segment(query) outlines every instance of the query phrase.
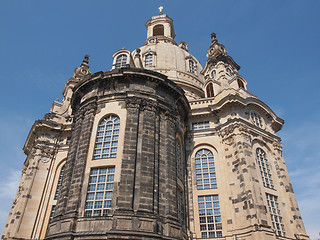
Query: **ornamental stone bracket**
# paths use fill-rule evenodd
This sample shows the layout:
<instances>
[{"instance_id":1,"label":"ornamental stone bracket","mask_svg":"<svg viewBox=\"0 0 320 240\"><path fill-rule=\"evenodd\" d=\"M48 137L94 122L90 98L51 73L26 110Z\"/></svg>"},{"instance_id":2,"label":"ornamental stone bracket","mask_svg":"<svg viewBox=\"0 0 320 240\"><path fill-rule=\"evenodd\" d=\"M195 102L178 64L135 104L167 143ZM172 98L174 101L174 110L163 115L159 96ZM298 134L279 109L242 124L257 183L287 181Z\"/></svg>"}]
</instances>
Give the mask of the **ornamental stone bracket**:
<instances>
[{"instance_id":1,"label":"ornamental stone bracket","mask_svg":"<svg viewBox=\"0 0 320 240\"><path fill-rule=\"evenodd\" d=\"M228 126L222 129L218 130L218 135L223 139L221 140L227 144L227 145L231 145L233 141L229 139L232 138L237 135L243 135L246 139L247 141L251 142L251 136L250 138L251 133L248 127L240 123L235 123L233 124Z\"/></svg>"}]
</instances>

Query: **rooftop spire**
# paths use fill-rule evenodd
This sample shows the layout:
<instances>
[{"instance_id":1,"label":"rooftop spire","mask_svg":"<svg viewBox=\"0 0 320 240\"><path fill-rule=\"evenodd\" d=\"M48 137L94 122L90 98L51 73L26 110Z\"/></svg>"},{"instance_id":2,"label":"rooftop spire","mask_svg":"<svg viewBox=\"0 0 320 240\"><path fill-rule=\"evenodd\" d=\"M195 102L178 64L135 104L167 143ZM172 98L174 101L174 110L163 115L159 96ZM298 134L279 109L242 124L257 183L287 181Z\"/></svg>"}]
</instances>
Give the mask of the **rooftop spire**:
<instances>
[{"instance_id":1,"label":"rooftop spire","mask_svg":"<svg viewBox=\"0 0 320 240\"><path fill-rule=\"evenodd\" d=\"M218 43L218 41L216 37L216 33L211 33L211 41L212 43L210 47L209 48L207 57L210 59L211 58L215 58L219 56L228 56L228 52L226 50L225 46L222 44Z\"/></svg>"},{"instance_id":2,"label":"rooftop spire","mask_svg":"<svg viewBox=\"0 0 320 240\"><path fill-rule=\"evenodd\" d=\"M89 56L90 55L86 54L82 63L81 66L88 66L88 69L89 67L88 63L89 65Z\"/></svg>"},{"instance_id":3,"label":"rooftop spire","mask_svg":"<svg viewBox=\"0 0 320 240\"><path fill-rule=\"evenodd\" d=\"M89 56L90 55L86 54L83 61L82 62L79 68L78 66L74 71L74 77L79 79L85 76L86 75L92 74L91 73L89 70Z\"/></svg>"},{"instance_id":4,"label":"rooftop spire","mask_svg":"<svg viewBox=\"0 0 320 240\"><path fill-rule=\"evenodd\" d=\"M212 32L211 34L211 38L212 40L211 39L212 43L217 42L216 33Z\"/></svg>"}]
</instances>

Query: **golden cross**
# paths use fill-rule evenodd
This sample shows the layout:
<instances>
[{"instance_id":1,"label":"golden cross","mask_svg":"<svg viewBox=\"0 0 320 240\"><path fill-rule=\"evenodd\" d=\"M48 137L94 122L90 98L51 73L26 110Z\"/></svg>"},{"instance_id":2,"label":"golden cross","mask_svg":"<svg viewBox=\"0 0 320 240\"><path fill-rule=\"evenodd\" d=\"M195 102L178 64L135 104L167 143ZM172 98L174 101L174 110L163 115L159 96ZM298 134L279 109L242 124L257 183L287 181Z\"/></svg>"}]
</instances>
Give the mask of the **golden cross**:
<instances>
[{"instance_id":1,"label":"golden cross","mask_svg":"<svg viewBox=\"0 0 320 240\"><path fill-rule=\"evenodd\" d=\"M157 9L159 9L159 14L162 14L163 7L161 6Z\"/></svg>"}]
</instances>

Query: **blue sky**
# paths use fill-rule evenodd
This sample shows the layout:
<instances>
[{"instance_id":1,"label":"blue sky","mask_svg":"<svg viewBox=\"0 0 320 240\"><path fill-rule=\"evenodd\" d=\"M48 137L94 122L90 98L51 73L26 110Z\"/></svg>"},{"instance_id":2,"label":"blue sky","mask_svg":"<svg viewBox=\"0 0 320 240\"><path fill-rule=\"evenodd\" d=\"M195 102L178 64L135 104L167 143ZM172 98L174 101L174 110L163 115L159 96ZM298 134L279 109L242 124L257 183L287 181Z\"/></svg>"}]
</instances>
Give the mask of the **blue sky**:
<instances>
[{"instance_id":1,"label":"blue sky","mask_svg":"<svg viewBox=\"0 0 320 240\"><path fill-rule=\"evenodd\" d=\"M11 0L0 0L0 78L1 82L0 95L0 174L0 232L4 226L15 194L25 156L22 149L28 133L34 121L43 117L50 109L53 100L60 98L65 82L73 75L73 71L81 62L87 52L90 56L90 72L106 71L111 68L113 53L124 47L132 51L142 45L146 38L146 29L144 25L151 16L158 14L158 6L164 6L164 13L168 14L174 21L177 42L184 40L189 44L189 51L204 65L206 58L206 52L210 44L210 32L216 32L219 41L225 45L229 53L241 67L240 73L248 82L248 90L255 94L286 121L283 129L278 133L283 140L284 154L287 166L307 231L313 240L317 238L320 227L320 107L319 89L320 19L320 1L286 0L279 1L233 0L203 0L199 1L177 0L133 0L111 1L102 0L86 1L82 0L56 1L34 0L23 1Z\"/></svg>"}]
</instances>

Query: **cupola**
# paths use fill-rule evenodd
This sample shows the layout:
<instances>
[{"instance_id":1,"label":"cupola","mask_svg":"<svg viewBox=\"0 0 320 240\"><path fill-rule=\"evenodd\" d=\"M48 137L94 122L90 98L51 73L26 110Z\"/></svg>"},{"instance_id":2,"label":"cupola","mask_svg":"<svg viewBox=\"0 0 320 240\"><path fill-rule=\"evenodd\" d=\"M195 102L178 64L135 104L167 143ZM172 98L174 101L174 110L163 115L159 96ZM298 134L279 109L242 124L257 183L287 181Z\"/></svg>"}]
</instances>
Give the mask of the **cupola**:
<instances>
[{"instance_id":1,"label":"cupola","mask_svg":"<svg viewBox=\"0 0 320 240\"><path fill-rule=\"evenodd\" d=\"M156 41L170 41L176 44L174 40L175 36L173 24L173 20L165 14L162 13L162 11L163 7L159 7L159 15L155 16L154 16L149 20L148 20L146 24L147 30L147 40L146 44L148 43L152 43Z\"/></svg>"}]
</instances>

